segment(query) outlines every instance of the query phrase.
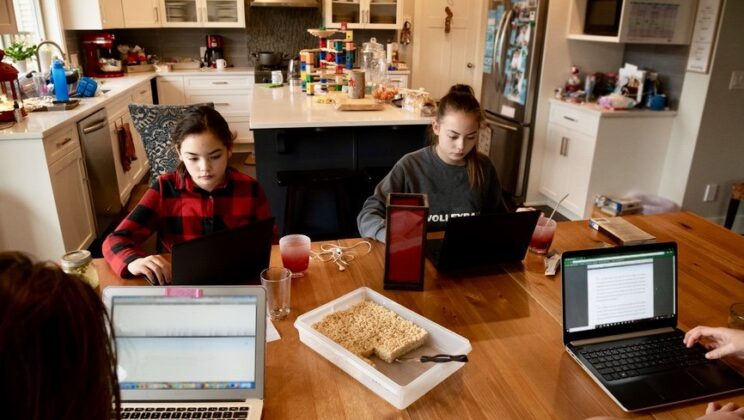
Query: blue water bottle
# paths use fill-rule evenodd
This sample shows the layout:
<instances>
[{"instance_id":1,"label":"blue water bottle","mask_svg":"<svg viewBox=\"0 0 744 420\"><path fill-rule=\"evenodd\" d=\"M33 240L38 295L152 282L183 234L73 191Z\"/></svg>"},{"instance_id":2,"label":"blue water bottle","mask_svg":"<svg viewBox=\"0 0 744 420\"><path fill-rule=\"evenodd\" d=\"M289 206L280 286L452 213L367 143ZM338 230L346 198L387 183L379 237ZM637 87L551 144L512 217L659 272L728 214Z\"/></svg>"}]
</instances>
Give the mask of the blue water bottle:
<instances>
[{"instance_id":1,"label":"blue water bottle","mask_svg":"<svg viewBox=\"0 0 744 420\"><path fill-rule=\"evenodd\" d=\"M67 80L64 67L63 62L59 60L54 60L52 67L52 82L54 86L55 97L57 101L69 101L69 96L67 84Z\"/></svg>"}]
</instances>

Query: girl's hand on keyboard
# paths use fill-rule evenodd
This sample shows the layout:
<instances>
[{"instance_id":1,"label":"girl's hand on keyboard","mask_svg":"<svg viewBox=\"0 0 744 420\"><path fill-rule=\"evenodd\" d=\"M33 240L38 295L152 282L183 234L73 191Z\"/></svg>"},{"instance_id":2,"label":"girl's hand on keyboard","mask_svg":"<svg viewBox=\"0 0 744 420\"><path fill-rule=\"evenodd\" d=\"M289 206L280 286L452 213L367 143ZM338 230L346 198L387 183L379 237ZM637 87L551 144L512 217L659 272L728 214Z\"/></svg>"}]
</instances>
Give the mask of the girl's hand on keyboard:
<instances>
[{"instance_id":1,"label":"girl's hand on keyboard","mask_svg":"<svg viewBox=\"0 0 744 420\"><path fill-rule=\"evenodd\" d=\"M701 341L704 346L710 351L706 354L706 358L711 359L717 359L726 356L733 355L744 359L744 330L737 330L723 327L715 328L704 326L698 326L687 332L684 338L684 342L687 347L692 347L696 342Z\"/></svg>"},{"instance_id":2,"label":"girl's hand on keyboard","mask_svg":"<svg viewBox=\"0 0 744 420\"><path fill-rule=\"evenodd\" d=\"M744 419L744 409L733 403L730 402L723 406L717 403L709 403L706 409L706 414L703 416L696 419L698 420L719 420L740 419Z\"/></svg>"}]
</instances>

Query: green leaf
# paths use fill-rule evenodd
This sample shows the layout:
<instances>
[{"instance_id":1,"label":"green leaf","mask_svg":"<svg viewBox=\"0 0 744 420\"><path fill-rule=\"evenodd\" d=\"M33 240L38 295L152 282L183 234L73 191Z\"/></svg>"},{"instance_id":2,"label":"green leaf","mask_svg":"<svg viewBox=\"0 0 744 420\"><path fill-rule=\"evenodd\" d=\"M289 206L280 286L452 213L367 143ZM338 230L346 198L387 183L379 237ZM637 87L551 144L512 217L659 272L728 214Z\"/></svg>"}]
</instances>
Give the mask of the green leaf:
<instances>
[{"instance_id":1,"label":"green leaf","mask_svg":"<svg viewBox=\"0 0 744 420\"><path fill-rule=\"evenodd\" d=\"M17 42L12 42L9 46L5 48L4 52L14 63L20 61L26 60L35 56L38 46L34 45L27 47L25 43Z\"/></svg>"}]
</instances>

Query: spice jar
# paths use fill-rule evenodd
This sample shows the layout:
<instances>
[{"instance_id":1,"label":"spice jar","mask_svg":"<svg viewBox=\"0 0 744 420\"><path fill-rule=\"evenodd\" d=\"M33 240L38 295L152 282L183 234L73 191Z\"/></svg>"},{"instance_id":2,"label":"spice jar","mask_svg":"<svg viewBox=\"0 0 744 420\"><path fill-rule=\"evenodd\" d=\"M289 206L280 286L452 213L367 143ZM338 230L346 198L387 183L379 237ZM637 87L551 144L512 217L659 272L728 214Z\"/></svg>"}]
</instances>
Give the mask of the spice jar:
<instances>
[{"instance_id":1,"label":"spice jar","mask_svg":"<svg viewBox=\"0 0 744 420\"><path fill-rule=\"evenodd\" d=\"M96 269L92 264L92 257L90 252L86 250L79 250L69 252L62 256L61 261L61 265L62 269L65 273L78 275L95 289L99 286L99 281Z\"/></svg>"}]
</instances>

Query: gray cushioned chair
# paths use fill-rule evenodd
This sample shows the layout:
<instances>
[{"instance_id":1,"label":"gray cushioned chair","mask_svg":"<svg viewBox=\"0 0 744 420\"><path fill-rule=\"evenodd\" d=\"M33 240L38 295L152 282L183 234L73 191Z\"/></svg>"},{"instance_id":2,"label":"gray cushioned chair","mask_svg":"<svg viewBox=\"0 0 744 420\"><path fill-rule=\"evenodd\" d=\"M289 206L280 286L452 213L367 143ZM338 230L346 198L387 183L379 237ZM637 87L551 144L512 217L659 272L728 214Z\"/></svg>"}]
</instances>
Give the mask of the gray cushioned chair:
<instances>
[{"instance_id":1,"label":"gray cushioned chair","mask_svg":"<svg viewBox=\"0 0 744 420\"><path fill-rule=\"evenodd\" d=\"M132 119L135 128L141 136L146 154L150 164L150 183L155 182L160 174L173 171L177 168L178 162L177 154L171 143L171 134L177 123L186 111L199 106L207 106L214 107L213 102L188 105L161 105L139 104L129 104L129 109Z\"/></svg>"}]
</instances>

